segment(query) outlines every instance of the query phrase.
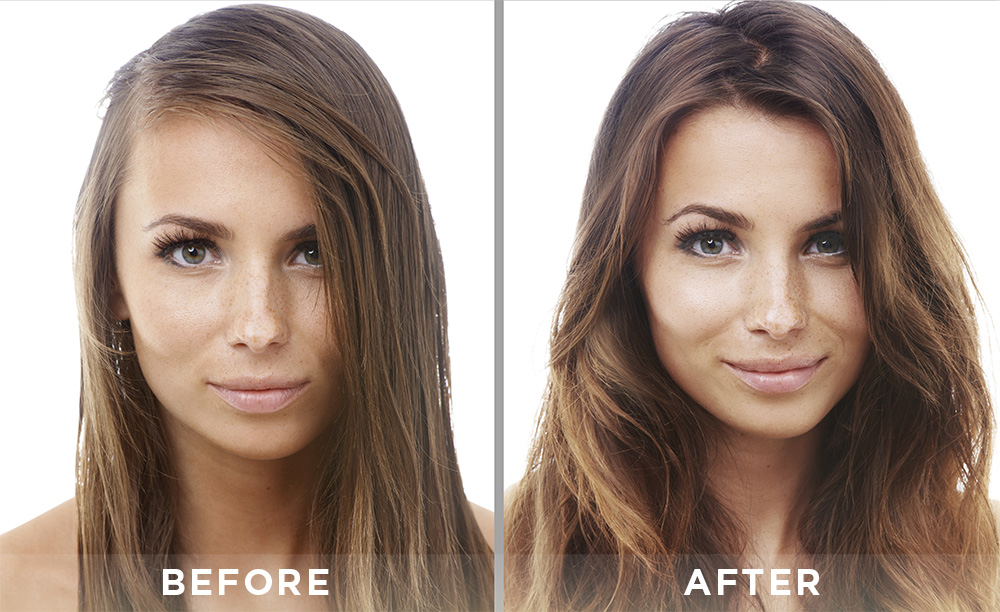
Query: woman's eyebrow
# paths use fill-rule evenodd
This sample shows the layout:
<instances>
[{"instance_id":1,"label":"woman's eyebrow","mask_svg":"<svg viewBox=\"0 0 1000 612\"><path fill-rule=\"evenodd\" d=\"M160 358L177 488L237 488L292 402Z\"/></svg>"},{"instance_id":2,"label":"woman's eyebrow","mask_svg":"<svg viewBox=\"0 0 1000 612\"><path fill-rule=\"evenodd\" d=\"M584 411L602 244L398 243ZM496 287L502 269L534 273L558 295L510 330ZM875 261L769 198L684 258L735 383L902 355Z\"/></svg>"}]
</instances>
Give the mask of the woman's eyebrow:
<instances>
[{"instance_id":1,"label":"woman's eyebrow","mask_svg":"<svg viewBox=\"0 0 1000 612\"><path fill-rule=\"evenodd\" d=\"M189 229L203 235L226 240L231 240L234 236L233 232L223 224L185 215L175 214L167 214L151 222L143 227L143 231L149 231L159 226L169 224L178 225ZM281 242L296 242L305 240L316 239L317 231L315 224L308 224L287 232L281 237Z\"/></svg>"},{"instance_id":2,"label":"woman's eyebrow","mask_svg":"<svg viewBox=\"0 0 1000 612\"><path fill-rule=\"evenodd\" d=\"M693 203L686 206L666 220L664 224L669 225L682 216L689 214L700 214L717 220L728 225L736 228L745 230L753 228L753 223L744 215L726 210L722 208L701 203Z\"/></svg>"},{"instance_id":3,"label":"woman's eyebrow","mask_svg":"<svg viewBox=\"0 0 1000 612\"><path fill-rule=\"evenodd\" d=\"M316 239L317 235L317 230L315 224L309 224L290 231L284 234L282 238L282 242L296 242Z\"/></svg>"},{"instance_id":4,"label":"woman's eyebrow","mask_svg":"<svg viewBox=\"0 0 1000 612\"><path fill-rule=\"evenodd\" d=\"M664 224L669 225L677 219L688 214L699 214L710 217L735 228L745 230L754 228L753 222L742 214L729 211L719 207L698 203L693 203L686 206L666 220ZM841 221L841 212L839 210L806 223L801 227L800 232L815 231L835 224Z\"/></svg>"},{"instance_id":5,"label":"woman's eyebrow","mask_svg":"<svg viewBox=\"0 0 1000 612\"><path fill-rule=\"evenodd\" d=\"M821 229L835 224L841 221L841 211L838 211L824 216L803 225L800 231L804 233Z\"/></svg>"},{"instance_id":6,"label":"woman's eyebrow","mask_svg":"<svg viewBox=\"0 0 1000 612\"><path fill-rule=\"evenodd\" d=\"M233 235L232 231L224 225L195 217L177 214L168 214L160 217L143 227L143 230L147 232L159 226L167 224L178 225L192 230L200 234L227 240L232 239Z\"/></svg>"}]
</instances>

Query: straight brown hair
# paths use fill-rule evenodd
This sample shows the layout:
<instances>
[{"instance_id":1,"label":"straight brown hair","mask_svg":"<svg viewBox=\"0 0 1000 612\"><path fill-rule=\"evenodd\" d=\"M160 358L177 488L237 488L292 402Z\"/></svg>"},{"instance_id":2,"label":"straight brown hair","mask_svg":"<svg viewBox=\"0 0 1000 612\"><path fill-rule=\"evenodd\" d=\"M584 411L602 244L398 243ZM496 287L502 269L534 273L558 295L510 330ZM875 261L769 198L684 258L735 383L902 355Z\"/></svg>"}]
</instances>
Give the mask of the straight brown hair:
<instances>
[{"instance_id":1,"label":"straight brown hair","mask_svg":"<svg viewBox=\"0 0 1000 612\"><path fill-rule=\"evenodd\" d=\"M160 568L169 567L174 528L170 454L152 393L142 377L128 325L119 326L112 316L109 300L115 277L115 201L126 178L135 134L171 117L186 116L228 123L247 133L272 153L299 167L314 192L328 304L337 322L339 347L344 359L347 401L325 460L310 519L311 535L331 573L330 608L356 610L484 610L493 608L492 556L466 501L452 441L446 298L442 261L424 186L402 112L384 76L355 41L324 21L298 11L263 5L241 5L215 10L180 25L119 69L109 87L107 110L79 198L75 221L75 270L82 341L82 369L77 497L80 558L80 607L84 610L163 610L177 606L160 595Z\"/></svg>"},{"instance_id":2,"label":"straight brown hair","mask_svg":"<svg viewBox=\"0 0 1000 612\"><path fill-rule=\"evenodd\" d=\"M505 504L505 603L511 610L690 610L764 608L759 600L682 594L693 569L738 568L745 544L745 530L706 485L707 450L716 433L710 416L676 385L657 357L637 276L636 256L655 205L659 160L665 143L684 120L719 105L745 108L770 116L811 120L827 133L839 162L845 242L862 299L873 348L857 382L820 425L826 432L817 485L797 530L823 581L820 596L802 600L814 610L1000 610L1000 542L987 494L993 427L992 410L981 366L968 263L925 169L906 108L870 51L844 25L814 6L778 0L738 2L714 13L690 13L664 27L634 59L609 104L595 143L571 260L552 331L549 381L527 471ZM906 256L896 253L895 244L906 244Z\"/></svg>"}]
</instances>

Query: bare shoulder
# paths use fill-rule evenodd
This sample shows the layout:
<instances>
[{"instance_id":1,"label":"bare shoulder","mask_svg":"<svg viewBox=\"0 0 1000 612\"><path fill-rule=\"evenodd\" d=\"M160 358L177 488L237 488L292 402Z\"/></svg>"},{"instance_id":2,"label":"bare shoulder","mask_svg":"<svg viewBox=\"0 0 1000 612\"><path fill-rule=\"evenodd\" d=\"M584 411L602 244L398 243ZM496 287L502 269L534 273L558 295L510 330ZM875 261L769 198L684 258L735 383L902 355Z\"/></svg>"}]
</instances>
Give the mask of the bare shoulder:
<instances>
[{"instance_id":1,"label":"bare shoulder","mask_svg":"<svg viewBox=\"0 0 1000 612\"><path fill-rule=\"evenodd\" d=\"M0 536L0 552L7 554L77 554L76 501L71 499L20 526Z\"/></svg>"},{"instance_id":2,"label":"bare shoulder","mask_svg":"<svg viewBox=\"0 0 1000 612\"><path fill-rule=\"evenodd\" d=\"M1000 529L1000 500L990 500L990 504L994 514L998 527Z\"/></svg>"},{"instance_id":3,"label":"bare shoulder","mask_svg":"<svg viewBox=\"0 0 1000 612\"><path fill-rule=\"evenodd\" d=\"M53 610L76 610L78 587L76 506L74 500L70 500L34 519L0 536L0 610L8 611Z\"/></svg>"},{"instance_id":4,"label":"bare shoulder","mask_svg":"<svg viewBox=\"0 0 1000 612\"><path fill-rule=\"evenodd\" d=\"M471 502L468 502L478 526L491 549L494 550L494 513L487 509Z\"/></svg>"}]
</instances>

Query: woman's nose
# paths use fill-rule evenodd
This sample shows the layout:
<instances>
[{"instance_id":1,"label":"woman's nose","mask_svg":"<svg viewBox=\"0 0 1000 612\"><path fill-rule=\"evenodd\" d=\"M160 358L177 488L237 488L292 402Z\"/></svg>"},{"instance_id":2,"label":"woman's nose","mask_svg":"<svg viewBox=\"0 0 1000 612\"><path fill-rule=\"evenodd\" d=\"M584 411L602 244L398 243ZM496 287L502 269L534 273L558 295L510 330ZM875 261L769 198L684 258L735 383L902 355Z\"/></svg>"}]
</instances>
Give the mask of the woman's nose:
<instances>
[{"instance_id":1,"label":"woman's nose","mask_svg":"<svg viewBox=\"0 0 1000 612\"><path fill-rule=\"evenodd\" d=\"M263 352L270 347L283 345L287 340L289 331L283 311L284 307L280 286L280 280L268 269L262 265L244 271L232 277L232 309L230 315L229 343L233 346L244 346L254 353Z\"/></svg>"},{"instance_id":2,"label":"woman's nose","mask_svg":"<svg viewBox=\"0 0 1000 612\"><path fill-rule=\"evenodd\" d=\"M805 288L802 278L802 272L796 263L782 259L778 260L759 262L759 266L752 269L748 296L749 304L746 317L747 328L752 332L765 333L775 339L782 339L792 333L805 327L808 321Z\"/></svg>"}]
</instances>

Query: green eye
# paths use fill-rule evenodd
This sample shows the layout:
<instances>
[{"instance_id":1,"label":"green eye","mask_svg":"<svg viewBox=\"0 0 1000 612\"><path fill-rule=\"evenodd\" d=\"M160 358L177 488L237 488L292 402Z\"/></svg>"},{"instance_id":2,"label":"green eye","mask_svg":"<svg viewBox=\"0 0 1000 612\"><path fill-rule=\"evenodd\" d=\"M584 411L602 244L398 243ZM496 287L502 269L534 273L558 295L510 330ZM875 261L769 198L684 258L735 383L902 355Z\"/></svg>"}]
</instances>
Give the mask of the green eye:
<instances>
[{"instance_id":1,"label":"green eye","mask_svg":"<svg viewBox=\"0 0 1000 612\"><path fill-rule=\"evenodd\" d=\"M194 243L189 243L178 248L183 259L187 264L196 265L202 263L206 256L206 248L202 245Z\"/></svg>"},{"instance_id":2,"label":"green eye","mask_svg":"<svg viewBox=\"0 0 1000 612\"><path fill-rule=\"evenodd\" d=\"M700 257L711 257L731 255L735 254L740 250L734 234L724 230L706 229L695 229L682 232L678 237L678 248L682 251Z\"/></svg>"},{"instance_id":3,"label":"green eye","mask_svg":"<svg viewBox=\"0 0 1000 612\"><path fill-rule=\"evenodd\" d=\"M169 264L183 268L199 268L217 263L220 261L216 247L210 240L184 235L168 235L155 239L156 255Z\"/></svg>"},{"instance_id":4,"label":"green eye","mask_svg":"<svg viewBox=\"0 0 1000 612\"><path fill-rule=\"evenodd\" d=\"M827 255L842 254L844 250L843 238L841 232L831 231L826 231L818 234L814 237L813 242L816 253Z\"/></svg>"},{"instance_id":5,"label":"green eye","mask_svg":"<svg viewBox=\"0 0 1000 612\"><path fill-rule=\"evenodd\" d=\"M318 266L322 265L322 260L317 241L316 242L304 243L300 248L300 255L296 260L311 266Z\"/></svg>"},{"instance_id":6,"label":"green eye","mask_svg":"<svg viewBox=\"0 0 1000 612\"><path fill-rule=\"evenodd\" d=\"M700 251L705 254L714 255L721 253L723 249L724 241L716 237L713 236L702 238L699 242Z\"/></svg>"}]
</instances>

